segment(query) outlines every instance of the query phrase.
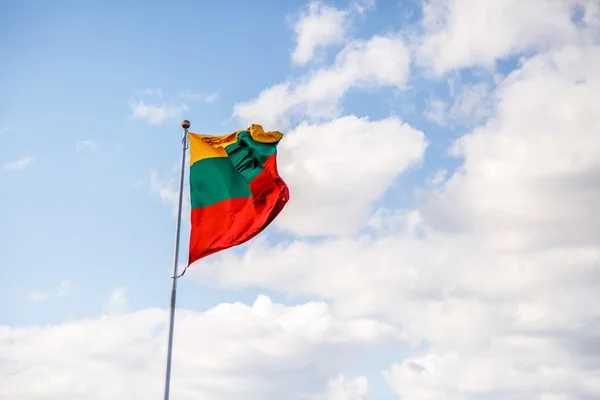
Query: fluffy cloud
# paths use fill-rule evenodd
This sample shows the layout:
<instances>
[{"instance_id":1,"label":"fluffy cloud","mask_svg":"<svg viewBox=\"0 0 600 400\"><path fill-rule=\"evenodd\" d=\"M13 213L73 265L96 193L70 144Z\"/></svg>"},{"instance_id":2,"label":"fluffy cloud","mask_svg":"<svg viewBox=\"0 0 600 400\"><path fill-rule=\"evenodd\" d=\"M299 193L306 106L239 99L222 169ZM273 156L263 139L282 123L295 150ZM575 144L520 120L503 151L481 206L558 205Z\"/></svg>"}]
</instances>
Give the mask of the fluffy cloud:
<instances>
[{"instance_id":1,"label":"fluffy cloud","mask_svg":"<svg viewBox=\"0 0 600 400\"><path fill-rule=\"evenodd\" d=\"M598 303L600 290L600 185L600 126L597 122L600 108L594 98L600 90L600 81L594 67L600 63L600 48L575 35L554 43L552 48L524 60L518 68L498 84L491 119L458 139L449 150L464 161L456 171L436 173L417 210L380 210L369 220L374 234L317 241L296 240L270 247L264 240L255 240L244 255L225 254L204 261L189 273L222 287L267 287L296 294L329 299L336 311L348 317L381 316L403 327L413 343L428 344L386 369L385 376L396 393L404 398L435 399L517 399L600 398L597 372L600 367L597 338L600 333L600 310L589 305ZM335 156L349 163L356 158L352 147L340 149ZM319 200L322 207L329 203L333 214L345 210L325 196ZM319 174L306 176L306 188L319 185ZM564 3L546 2L549 13ZM552 28L562 32L563 24ZM493 59L504 55L497 51Z\"/></svg>"},{"instance_id":2,"label":"fluffy cloud","mask_svg":"<svg viewBox=\"0 0 600 400\"><path fill-rule=\"evenodd\" d=\"M331 299L336 311L349 317L378 315L403 327L411 343L416 345L423 341L430 344L416 355L392 366L386 377L397 392L410 398L439 398L460 399L487 395L492 398L505 394L507 398L529 398L542 393L557 395L567 393L573 398L600 395L600 389L595 383L596 370L599 366L596 339L599 333L600 310L589 305L597 303L600 283L600 248L593 246L506 253L488 247L475 235L442 235L429 232L420 219L406 214L404 219L398 218L393 234L385 233L381 237L364 236L356 240L346 239L329 240L322 243L299 242L269 248L261 241L254 241L244 256L236 257L230 253L200 265L188 273L229 288L255 286L276 288L285 292Z\"/></svg>"},{"instance_id":3,"label":"fluffy cloud","mask_svg":"<svg viewBox=\"0 0 600 400\"><path fill-rule=\"evenodd\" d=\"M346 35L350 25L349 16L349 12L345 10L340 10L317 1L313 1L307 6L307 10L300 13L295 19L293 24L296 37L296 47L292 54L292 59L296 64L303 65L308 63L314 56L315 51L334 44L341 44L346 39Z\"/></svg>"},{"instance_id":4,"label":"fluffy cloud","mask_svg":"<svg viewBox=\"0 0 600 400\"><path fill-rule=\"evenodd\" d=\"M324 393L317 395L312 398L314 400L363 400L367 398L368 392L368 383L365 377L360 377L353 380L348 380L342 373L338 378L331 380L328 385L327 389Z\"/></svg>"},{"instance_id":5,"label":"fluffy cloud","mask_svg":"<svg viewBox=\"0 0 600 400\"><path fill-rule=\"evenodd\" d=\"M405 349L406 357L382 368L391 388L404 399L564 399L600 397L598 344L600 313L597 306L600 290L600 151L597 96L600 83L595 67L600 64L600 49L588 33L600 27L597 1L536 0L525 8L508 1L474 3L430 1L425 4L425 32L417 52L418 62L439 74L469 66L492 67L499 58L531 51L511 74L485 82L456 82L453 105L436 102L428 115L442 124L455 121L479 125L456 140L449 150L462 164L456 169L435 164L414 209L403 210L392 207L370 210L404 169L421 162L426 141L422 134L393 116L379 121L340 115L339 102L349 88L382 85L403 87L408 71L408 53L403 74L389 62L371 63L368 48L376 43L390 45L404 41L381 36L347 45L332 65L265 90L256 100L236 106L236 116L253 122L262 117L267 127L286 122L292 128L280 146L280 169L293 189L292 200L276 224L298 236L320 234L334 236L319 240L294 238L271 246L262 235L249 244L246 253L224 252L199 262L185 275L222 288L258 287L329 300L333 313L346 319L379 317L398 327L411 347ZM334 382L322 397L342 386L341 396L367 396L359 377L355 386ZM574 19L573 6L578 5L581 14ZM348 50L360 42L359 51ZM386 141L373 142L375 135Z\"/></svg>"},{"instance_id":6,"label":"fluffy cloud","mask_svg":"<svg viewBox=\"0 0 600 400\"><path fill-rule=\"evenodd\" d=\"M165 103L157 104L148 103L143 101L132 101L130 104L132 118L145 120L151 124L159 124L167 120L173 119L177 119L181 116L182 112L186 111L189 109L187 105L183 104L169 104Z\"/></svg>"},{"instance_id":7,"label":"fluffy cloud","mask_svg":"<svg viewBox=\"0 0 600 400\"><path fill-rule=\"evenodd\" d=\"M469 83L465 83L455 80L449 80L449 94L453 104L437 99L432 99L429 103L425 115L428 119L437 124L444 127L458 125L472 127L492 116L496 100L496 93L492 91L492 84L488 82Z\"/></svg>"},{"instance_id":8,"label":"fluffy cloud","mask_svg":"<svg viewBox=\"0 0 600 400\"><path fill-rule=\"evenodd\" d=\"M597 232L600 228L600 212L597 205L600 201L600 129L596 117L600 112L600 106L593 100L600 89L600 82L595 67L600 61L600 49L596 47L567 46L562 49L539 55L526 61L520 69L512 73L500 86L497 94L500 99L496 116L471 133L460 138L453 147L453 154L464 157L464 166L453 175L444 187L433 195L423 210L428 222L440 229L456 232L477 231L501 248L528 247L535 245L553 246L562 243L589 245L598 242Z\"/></svg>"},{"instance_id":9,"label":"fluffy cloud","mask_svg":"<svg viewBox=\"0 0 600 400\"><path fill-rule=\"evenodd\" d=\"M466 67L479 66L492 69L498 59L532 50L545 50L552 46L575 42L583 39L581 30L586 30L588 26L597 24L598 4L592 0L530 0L524 8L521 3L511 0L499 0L489 3L476 0L425 0L423 8L423 27L425 34L421 39L421 45L417 53L417 60L421 65L429 67L437 74L442 74L450 70ZM585 11L583 21L586 25L580 29L573 19L575 12L582 7Z\"/></svg>"},{"instance_id":10,"label":"fluffy cloud","mask_svg":"<svg viewBox=\"0 0 600 400\"><path fill-rule=\"evenodd\" d=\"M179 119L184 111L187 111L190 107L182 100L191 98L189 92L184 92L179 95L180 99L176 101L172 100L166 101L163 96L162 90L152 90L148 89L140 93L136 93L129 101L129 105L131 113L131 118L136 119L143 120L153 125L160 124L168 120Z\"/></svg>"},{"instance_id":11,"label":"fluffy cloud","mask_svg":"<svg viewBox=\"0 0 600 400\"><path fill-rule=\"evenodd\" d=\"M107 314L117 314L125 312L129 309L129 302L126 296L126 288L122 287L118 287L112 292L104 306L104 312Z\"/></svg>"},{"instance_id":12,"label":"fluffy cloud","mask_svg":"<svg viewBox=\"0 0 600 400\"><path fill-rule=\"evenodd\" d=\"M558 343L543 337L534 337L523 335L514 335L495 339L487 349L481 349L470 354L464 352L438 353L433 352L423 357L411 358L400 364L394 364L384 375L400 398L465 400L474 398L491 399L495 398L548 400L553 399L586 399L597 398L600 392L597 376L598 363L586 365L577 365L582 362L583 354L578 354L575 358L568 348L569 343ZM595 350L594 357L599 356Z\"/></svg>"},{"instance_id":13,"label":"fluffy cloud","mask_svg":"<svg viewBox=\"0 0 600 400\"><path fill-rule=\"evenodd\" d=\"M298 235L340 235L353 233L367 222L371 214L371 204L382 196L399 174L422 160L427 144L423 133L411 127L395 116L378 121L348 116L325 123L311 125L303 123L287 134L280 146L281 173L293 193L290 202L276 223L281 227Z\"/></svg>"},{"instance_id":14,"label":"fluffy cloud","mask_svg":"<svg viewBox=\"0 0 600 400\"><path fill-rule=\"evenodd\" d=\"M332 400L361 400L367 393L367 384L363 377L349 382L343 377L331 381L323 392L323 387L328 380L336 376L340 368L359 359L362 351L370 347L383 345L398 346L402 341L402 334L394 327L372 320L339 318L323 303L311 302L293 307L274 304L267 296L259 296L252 306L241 304L222 304L203 313L179 310L177 316L172 385L173 398L183 399L302 399L309 395L315 399ZM163 383L166 339L165 334L166 310L148 309L135 312L51 326L24 328L0 327L0 366L5 373L0 376L3 397L25 399L77 399L151 398L160 396Z\"/></svg>"},{"instance_id":15,"label":"fluffy cloud","mask_svg":"<svg viewBox=\"0 0 600 400\"><path fill-rule=\"evenodd\" d=\"M294 81L284 82L263 90L256 99L236 104L234 108L234 115L245 125L260 121L268 129L285 129L290 126L293 117L300 116L301 120L329 119L340 114L339 103L345 93L352 88L378 88L384 86L403 88L407 80L410 69L410 54L402 39L398 36L375 36L366 41L352 39L337 56L333 65L316 70Z\"/></svg>"}]
</instances>

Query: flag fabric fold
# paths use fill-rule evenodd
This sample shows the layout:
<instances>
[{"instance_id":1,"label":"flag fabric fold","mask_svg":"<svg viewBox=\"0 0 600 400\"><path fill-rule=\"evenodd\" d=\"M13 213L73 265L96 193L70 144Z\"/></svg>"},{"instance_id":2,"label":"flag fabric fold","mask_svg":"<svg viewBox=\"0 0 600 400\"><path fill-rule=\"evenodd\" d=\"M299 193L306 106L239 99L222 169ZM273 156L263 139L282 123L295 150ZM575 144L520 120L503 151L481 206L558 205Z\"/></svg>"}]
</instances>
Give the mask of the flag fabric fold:
<instances>
[{"instance_id":1,"label":"flag fabric fold","mask_svg":"<svg viewBox=\"0 0 600 400\"><path fill-rule=\"evenodd\" d=\"M190 151L190 179L191 225L188 265L211 254L246 242L262 232L280 213L289 199L289 189L279 174L277 168L277 145L284 135L277 131L265 132L261 126L253 124L249 129L221 136L205 135L188 132Z\"/></svg>"}]
</instances>

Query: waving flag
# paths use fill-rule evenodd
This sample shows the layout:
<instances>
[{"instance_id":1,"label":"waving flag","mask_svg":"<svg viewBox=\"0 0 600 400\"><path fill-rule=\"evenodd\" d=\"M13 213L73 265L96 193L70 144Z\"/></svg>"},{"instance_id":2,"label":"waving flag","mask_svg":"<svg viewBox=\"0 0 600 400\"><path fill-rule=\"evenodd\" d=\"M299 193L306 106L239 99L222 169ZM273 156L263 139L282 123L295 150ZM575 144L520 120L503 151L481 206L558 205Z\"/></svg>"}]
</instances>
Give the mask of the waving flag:
<instances>
[{"instance_id":1,"label":"waving flag","mask_svg":"<svg viewBox=\"0 0 600 400\"><path fill-rule=\"evenodd\" d=\"M190 160L191 228L188 265L199 259L214 253L243 243L253 238L267 227L279 214L289 199L289 189L278 173L276 160L277 146L283 135L279 131L265 132L261 125L252 125L249 129L222 136L204 135L189 132Z\"/></svg>"}]
</instances>

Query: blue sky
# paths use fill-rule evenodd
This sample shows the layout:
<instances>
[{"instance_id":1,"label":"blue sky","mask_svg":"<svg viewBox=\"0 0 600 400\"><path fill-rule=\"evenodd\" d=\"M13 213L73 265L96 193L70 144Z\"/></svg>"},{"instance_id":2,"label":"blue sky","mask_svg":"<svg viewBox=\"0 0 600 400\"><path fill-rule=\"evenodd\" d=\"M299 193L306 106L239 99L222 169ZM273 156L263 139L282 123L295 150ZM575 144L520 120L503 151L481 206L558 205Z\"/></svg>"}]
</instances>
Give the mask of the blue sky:
<instances>
[{"instance_id":1,"label":"blue sky","mask_svg":"<svg viewBox=\"0 0 600 400\"><path fill-rule=\"evenodd\" d=\"M0 3L0 290L0 328L63 327L115 313L136 319L150 308L168 308L175 228L172 202L179 163L183 119L190 119L192 132L222 134L244 128L248 114L266 122L286 100L298 103L276 115L279 126L264 126L290 135L281 143L280 166L288 172L291 196L299 201L286 207L292 213L306 213L306 225L288 216L267 229L258 240L197 264L179 281L178 306L189 311L182 323L198 323L201 330L220 332L201 313L225 302L252 305L260 293L319 326L343 326L349 344L321 343L307 326L307 341L283 360L306 373L306 383L297 383L297 390L318 391L340 371L348 378L367 377L370 398L382 400L418 393L486 399L503 392L493 380L506 368L518 367L510 348L476 347L478 343L508 343L508 332L544 332L595 318L583 305L595 298L585 280L566 288L560 271L597 271L597 246L570 248L578 240L586 246L597 238L594 189L571 187L565 194L562 172L553 170L549 158L575 178L599 173L595 165L571 161L600 159L593 142L599 132L589 117L598 111L588 97L598 89L597 74L583 67L600 60L597 43L600 13L593 2L536 0L523 7L501 0L502 6L442 1L325 1L320 7L346 15L348 25L338 38L327 43L325 22L315 25L315 54L304 64L293 59L299 38L312 33L295 31L309 11L307 1L217 2L172 1L39 2L26 0ZM352 175L352 187L330 187L318 198L319 174L309 169L310 162ZM341 225L355 211L372 217L385 208L385 231L357 217L343 235L316 227ZM323 70L351 76L330 94L318 92L327 82L311 87ZM385 38L382 48L406 50L406 57L366 51L375 34ZM300 340L287 330L288 337L274 336L268 355L285 353L276 345ZM293 89L271 103L260 103L282 81ZM554 365L532 344L527 354L534 366ZM544 318L545 305L553 305L575 320ZM488 387L480 388L456 370L481 373ZM473 355L502 360L481 372ZM253 360L261 337L241 343L251 349L242 361ZM180 260L186 260L189 225L183 225ZM366 396L348 382L346 400L363 400ZM445 372L429 380L413 374L419 368ZM320 135L330 135L344 142L335 153ZM238 323L245 311L214 308ZM497 328L500 303L512 322ZM303 303L327 300L328 310L320 311ZM551 394L567 394L565 374ZM519 394L520 383L506 380L507 393ZM267 329L252 319L247 335ZM312 211L318 200L337 212ZM336 108L323 116L310 104ZM343 361L355 351L365 357L354 363ZM578 287L569 300L552 297ZM451 155L450 150L459 137L462 153ZM345 192L356 208L341 207ZM373 325L353 333L366 317ZM590 371L580 367L581 387ZM373 199L360 188L368 186L377 194ZM571 241L564 244L559 233L568 231ZM410 236L411 225L425 236ZM369 119L353 125L352 116ZM73 395L62 391L50 400ZM355 159L357 145L365 158Z\"/></svg>"}]
</instances>

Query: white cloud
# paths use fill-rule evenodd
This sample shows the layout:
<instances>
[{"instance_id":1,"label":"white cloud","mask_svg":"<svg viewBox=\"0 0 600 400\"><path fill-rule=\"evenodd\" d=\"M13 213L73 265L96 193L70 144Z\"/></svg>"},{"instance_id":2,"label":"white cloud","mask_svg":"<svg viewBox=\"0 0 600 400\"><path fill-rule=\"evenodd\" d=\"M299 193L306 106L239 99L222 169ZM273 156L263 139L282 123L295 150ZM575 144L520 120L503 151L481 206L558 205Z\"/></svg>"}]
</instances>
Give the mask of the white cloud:
<instances>
[{"instance_id":1,"label":"white cloud","mask_svg":"<svg viewBox=\"0 0 600 400\"><path fill-rule=\"evenodd\" d=\"M526 398L543 400L550 399L575 399L596 398L600 393L600 386L597 381L597 371L592 366L585 368L575 365L579 361L567 349L543 337L531 337L527 335L513 335L492 341L489 349L480 349L474 354L433 352L421 357L409 358L402 363L392 365L385 375L395 392L402 398L465 400L475 398L489 399L498 398L513 399Z\"/></svg>"},{"instance_id":2,"label":"white cloud","mask_svg":"<svg viewBox=\"0 0 600 400\"><path fill-rule=\"evenodd\" d=\"M324 393L312 397L313 400L363 400L367 399L368 391L368 380L364 377L359 377L349 381L342 373L338 378L330 380L328 384L327 389Z\"/></svg>"},{"instance_id":3,"label":"white cloud","mask_svg":"<svg viewBox=\"0 0 600 400\"><path fill-rule=\"evenodd\" d=\"M420 47L417 52L417 60L421 65L429 67L437 74L464 67L481 66L492 70L497 59L532 50L542 50L572 42L582 40L579 30L572 20L572 7L577 4L584 5L587 9L586 18L592 23L593 11L598 9L597 2L582 0L530 0L524 8L520 2L509 0L498 0L491 2L484 2L477 0L429 0L424 2L423 11L423 26L425 33Z\"/></svg>"},{"instance_id":4,"label":"white cloud","mask_svg":"<svg viewBox=\"0 0 600 400\"><path fill-rule=\"evenodd\" d=\"M189 106L183 101L165 101L161 89L155 90L148 89L130 98L129 105L132 118L144 120L151 124L160 124L168 120L180 119L182 113L189 110ZM142 97L146 99L139 99Z\"/></svg>"},{"instance_id":5,"label":"white cloud","mask_svg":"<svg viewBox=\"0 0 600 400\"><path fill-rule=\"evenodd\" d=\"M339 116L339 100L358 80L334 80L330 71L345 71L345 62L313 72L298 80L269 88L254 101L237 107L237 116L263 116L268 122L289 123L292 116L305 121L289 132L280 146L280 169L292 189L292 200L276 223L296 234L346 234L360 227L370 227L361 234L319 240L292 238L271 247L262 236L252 241L243 255L227 251L200 261L185 275L222 288L257 287L328 300L334 313L343 318L380 318L403 328L402 335L412 347L403 349L404 358L382 368L391 388L402 398L465 400L478 399L551 399L600 398L599 363L600 309L591 305L600 303L600 132L598 101L600 48L587 34L600 24L597 3L585 2L584 28L571 24L569 5L575 2L535 0L529 10L506 1L473 3L470 11L481 18L470 17L464 2L429 1L425 15L427 31L418 57L439 74L466 66L491 66L499 58L525 51L532 51L510 75L476 86L458 81L451 91L452 100L431 111L448 123L482 124L459 138L449 151L463 160L456 171L434 163L423 185L426 195L414 209L400 209L390 197L385 207L369 212L397 174L422 157L415 129L406 126L402 143L379 123L402 126L396 118L374 121ZM341 141L335 128L358 125L382 135L381 157L365 144L373 135L348 134L344 149L334 153L332 143ZM378 195L368 199L359 185L377 189ZM356 385L355 398L366 397L367 386ZM367 162L357 163L358 149L365 149ZM359 175L349 178L341 172L349 169ZM433 28L433 18L443 21L440 28ZM397 159L391 155L400 150L408 152ZM334 383L320 397L335 392Z\"/></svg>"},{"instance_id":6,"label":"white cloud","mask_svg":"<svg viewBox=\"0 0 600 400\"><path fill-rule=\"evenodd\" d=\"M133 119L141 119L145 120L151 124L159 124L167 120L178 119L184 111L189 109L187 105L185 104L170 105L165 103L158 104L153 104L140 101L130 103L130 105Z\"/></svg>"},{"instance_id":7,"label":"white cloud","mask_svg":"<svg viewBox=\"0 0 600 400\"><path fill-rule=\"evenodd\" d=\"M563 241L584 244L598 243L595 234L600 228L600 212L597 206L600 198L600 143L598 139L600 131L596 118L600 110L594 99L600 88L600 81L594 68L600 61L600 49L596 47L569 47L539 55L525 62L522 68L512 73L501 85L498 92L499 103L497 115L483 126L460 138L453 147L453 154L465 157L464 167L451 177L445 187L435 194L424 209L424 214L430 223L439 228L452 231L478 231L488 233L484 236L501 248L508 248L537 245L551 246Z\"/></svg>"},{"instance_id":8,"label":"white cloud","mask_svg":"<svg viewBox=\"0 0 600 400\"><path fill-rule=\"evenodd\" d=\"M492 114L493 103L490 85L491 84L484 82L473 84L462 84L457 89L457 93L454 94L454 102L449 111L448 117L453 121L466 121L471 123L478 122L487 118Z\"/></svg>"},{"instance_id":9,"label":"white cloud","mask_svg":"<svg viewBox=\"0 0 600 400\"><path fill-rule=\"evenodd\" d=\"M137 119L144 120L150 124L156 125L168 121L181 119L183 113L190 110L189 103L200 100L207 104L214 103L219 97L220 93L219 91L203 94L192 92L190 89L181 91L174 97L170 100L166 100L161 89L155 90L147 89L137 93L130 99L129 104L132 119Z\"/></svg>"},{"instance_id":10,"label":"white cloud","mask_svg":"<svg viewBox=\"0 0 600 400\"><path fill-rule=\"evenodd\" d=\"M30 300L37 301L42 301L47 300L53 298L59 298L64 297L69 294L70 290L72 286L71 282L69 280L65 280L60 283L58 288L55 293L44 292L37 290L31 292L27 296Z\"/></svg>"},{"instance_id":11,"label":"white cloud","mask_svg":"<svg viewBox=\"0 0 600 400\"><path fill-rule=\"evenodd\" d=\"M428 181L428 183L432 186L437 186L444 182L448 173L447 169L442 168L435 172L435 173Z\"/></svg>"},{"instance_id":12,"label":"white cloud","mask_svg":"<svg viewBox=\"0 0 600 400\"><path fill-rule=\"evenodd\" d=\"M353 233L367 222L371 213L371 204L382 196L399 174L422 160L427 144L423 133L411 127L395 116L378 121L370 121L366 118L347 116L327 123L311 125L304 123L289 132L279 146L280 173L290 188L291 200L275 223L281 227L298 235L341 235Z\"/></svg>"},{"instance_id":13,"label":"white cloud","mask_svg":"<svg viewBox=\"0 0 600 400\"><path fill-rule=\"evenodd\" d=\"M172 208L172 216L177 217L179 193L179 162L176 169L168 178L164 179L159 178L156 171L151 171L150 178L150 189L153 194L157 195L163 204L169 204ZM182 223L189 225L190 223L190 215L191 211L189 182L186 177L184 180L182 208Z\"/></svg>"},{"instance_id":14,"label":"white cloud","mask_svg":"<svg viewBox=\"0 0 600 400\"><path fill-rule=\"evenodd\" d=\"M311 1L307 6L307 10L300 13L293 23L296 36L296 47L292 54L292 60L297 64L304 65L311 61L315 55L315 52L330 45L339 44L344 42L351 23L349 10L338 10L319 1Z\"/></svg>"},{"instance_id":15,"label":"white cloud","mask_svg":"<svg viewBox=\"0 0 600 400\"><path fill-rule=\"evenodd\" d=\"M12 127L8 126L1 126L0 129L0 135L5 134L3 133L7 133L12 130Z\"/></svg>"},{"instance_id":16,"label":"white cloud","mask_svg":"<svg viewBox=\"0 0 600 400\"><path fill-rule=\"evenodd\" d=\"M419 379L416 373L398 376L395 365L389 378L395 391L410 398L422 398L432 388L438 390L433 398L466 399L470 395L497 397L505 393L507 399L532 398L545 390L553 394L566 393L587 393L590 398L600 395L600 388L594 386L598 356L594 341L600 332L596 321L600 318L600 310L589 305L599 302L600 250L598 246L507 254L486 247L475 234L455 237L428 233L422 238L415 234L414 219L406 218L405 232L316 243L298 241L268 249L261 241L254 241L241 259L231 253L203 262L187 274L201 276L203 282L217 281L221 287L241 287L255 285L301 295L329 298L338 312L351 316L378 315L405 327L407 335L416 346L422 339L430 345L405 361L405 374L424 366L429 372ZM424 359L434 358L432 365L425 363ZM552 386L546 384L550 378Z\"/></svg>"},{"instance_id":17,"label":"white cloud","mask_svg":"<svg viewBox=\"0 0 600 400\"><path fill-rule=\"evenodd\" d=\"M491 83L486 82L470 83L463 83L452 80L450 83L450 88L449 93L451 98L452 104L436 99L431 99L428 104L424 115L431 121L441 126L446 126L458 124L471 127L493 115L495 105L495 92L493 92Z\"/></svg>"},{"instance_id":18,"label":"white cloud","mask_svg":"<svg viewBox=\"0 0 600 400\"><path fill-rule=\"evenodd\" d=\"M220 95L220 91L215 91L210 93L202 94L193 92L189 89L179 93L179 98L186 100L190 100L194 101L201 100L207 104L214 103L218 99Z\"/></svg>"},{"instance_id":19,"label":"white cloud","mask_svg":"<svg viewBox=\"0 0 600 400\"><path fill-rule=\"evenodd\" d=\"M48 294L38 291L34 291L30 293L26 296L31 300L36 301L41 301L45 300L49 297Z\"/></svg>"},{"instance_id":20,"label":"white cloud","mask_svg":"<svg viewBox=\"0 0 600 400\"><path fill-rule=\"evenodd\" d=\"M234 114L244 125L259 122L268 129L288 129L291 117L298 117L302 120L328 119L340 115L339 103L344 94L352 88L366 89L387 86L403 88L409 75L410 55L402 39L398 36L375 36L367 41L357 40L350 41L337 56L334 64L309 73L295 81L284 82L263 90L257 98L234 106Z\"/></svg>"},{"instance_id":21,"label":"white cloud","mask_svg":"<svg viewBox=\"0 0 600 400\"><path fill-rule=\"evenodd\" d=\"M254 240L242 256L226 253L204 260L187 274L226 288L257 286L299 295L329 299L335 311L347 317L378 316L404 327L412 343L426 342L428 346L410 349L410 355L386 368L385 375L394 391L403 398L440 399L598 398L600 393L597 377L600 355L596 338L600 335L600 309L589 305L600 303L600 140L600 107L595 99L600 91L600 80L595 67L600 64L600 46L579 41L529 57L491 93L496 104L488 121L456 140L451 153L464 159L462 165L452 173L444 171L432 176L425 203L413 211L381 209L369 219L374 234L318 241L296 240L270 247L263 239ZM337 197L323 198L318 204L331 207L331 213L345 212ZM477 118L470 102L459 102L470 119ZM351 151L339 153L339 165L353 161Z\"/></svg>"},{"instance_id":22,"label":"white cloud","mask_svg":"<svg viewBox=\"0 0 600 400\"><path fill-rule=\"evenodd\" d=\"M99 147L97 143L97 142L89 140L84 140L77 142L75 145L76 151L78 152L91 151L89 152L97 151Z\"/></svg>"},{"instance_id":23,"label":"white cloud","mask_svg":"<svg viewBox=\"0 0 600 400\"><path fill-rule=\"evenodd\" d=\"M351 10L356 11L359 15L363 15L366 11L374 10L376 6L376 0L357 0L352 2L351 1L350 8Z\"/></svg>"},{"instance_id":24,"label":"white cloud","mask_svg":"<svg viewBox=\"0 0 600 400\"><path fill-rule=\"evenodd\" d=\"M428 103L427 108L425 111L425 115L427 119L441 126L446 126L447 122L446 111L448 106L446 102L438 99L431 99Z\"/></svg>"},{"instance_id":25,"label":"white cloud","mask_svg":"<svg viewBox=\"0 0 600 400\"><path fill-rule=\"evenodd\" d=\"M220 92L216 91L217 92L214 92L204 95L204 102L207 103L213 103L219 98Z\"/></svg>"},{"instance_id":26,"label":"white cloud","mask_svg":"<svg viewBox=\"0 0 600 400\"><path fill-rule=\"evenodd\" d=\"M328 380L338 375L337 371L360 360L366 349L381 346L398 347L402 342L402 333L391 326L372 320L339 318L324 303L312 302L291 307L273 303L267 296L259 296L253 305L236 304L221 304L204 313L178 310L173 355L172 397L180 399L295 399L362 400L368 387L363 377L349 382L343 377L334 380L322 391ZM4 396L26 400L42 397L47 399L84 398L92 400L123 398L153 398L162 394L168 312L157 308L49 326L22 328L1 327L0 332L1 367L10 373L0 375L0 384Z\"/></svg>"},{"instance_id":27,"label":"white cloud","mask_svg":"<svg viewBox=\"0 0 600 400\"><path fill-rule=\"evenodd\" d=\"M4 170L9 171L17 171L26 169L26 168L36 160L34 157L28 156L20 159L16 161L5 164L4 169Z\"/></svg>"},{"instance_id":28,"label":"white cloud","mask_svg":"<svg viewBox=\"0 0 600 400\"><path fill-rule=\"evenodd\" d=\"M112 292L104 306L104 312L107 314L119 314L125 312L129 310L129 302L126 296L126 287L118 287Z\"/></svg>"}]
</instances>

